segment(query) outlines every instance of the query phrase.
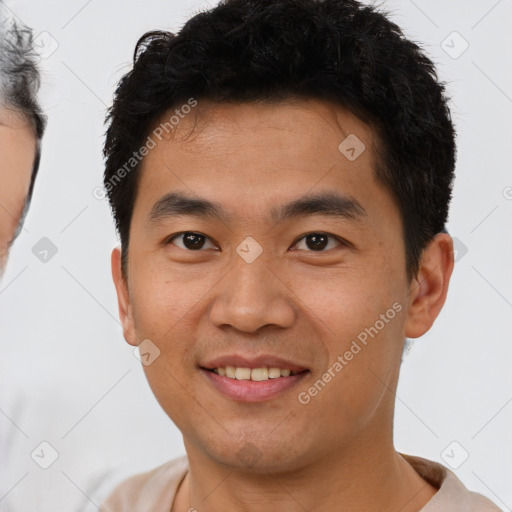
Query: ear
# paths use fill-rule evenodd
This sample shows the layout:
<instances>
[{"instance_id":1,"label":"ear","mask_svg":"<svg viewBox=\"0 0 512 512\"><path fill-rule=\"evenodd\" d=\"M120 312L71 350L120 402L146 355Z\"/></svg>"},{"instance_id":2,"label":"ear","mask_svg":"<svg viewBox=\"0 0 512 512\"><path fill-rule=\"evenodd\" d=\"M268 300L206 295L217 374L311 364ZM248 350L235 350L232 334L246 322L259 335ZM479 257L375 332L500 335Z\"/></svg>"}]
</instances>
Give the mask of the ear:
<instances>
[{"instance_id":1,"label":"ear","mask_svg":"<svg viewBox=\"0 0 512 512\"><path fill-rule=\"evenodd\" d=\"M416 338L422 336L430 329L445 303L449 282L454 266L453 241L449 233L438 233L424 249L421 256L420 267L417 275L411 284L409 295L407 319L405 327L405 336L409 338Z\"/></svg>"},{"instance_id":2,"label":"ear","mask_svg":"<svg viewBox=\"0 0 512 512\"><path fill-rule=\"evenodd\" d=\"M120 248L116 248L112 251L111 260L112 275L117 294L119 314L125 340L131 345L137 346L137 342L134 325L132 308L127 283L121 268L121 252Z\"/></svg>"}]
</instances>

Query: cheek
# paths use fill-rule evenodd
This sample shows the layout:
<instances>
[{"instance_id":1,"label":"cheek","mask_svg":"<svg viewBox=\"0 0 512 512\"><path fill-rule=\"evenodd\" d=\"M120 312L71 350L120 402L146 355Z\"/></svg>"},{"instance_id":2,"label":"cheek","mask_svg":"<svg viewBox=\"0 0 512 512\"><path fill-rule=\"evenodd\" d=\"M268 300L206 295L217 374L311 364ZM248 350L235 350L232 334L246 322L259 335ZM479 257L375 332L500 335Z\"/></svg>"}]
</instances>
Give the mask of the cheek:
<instances>
[{"instance_id":1,"label":"cheek","mask_svg":"<svg viewBox=\"0 0 512 512\"><path fill-rule=\"evenodd\" d=\"M368 332L355 327L352 331L354 335L349 334L345 337L338 337L329 341L330 360L328 366L320 371L316 378L310 382L310 387L302 389L306 394L301 396L302 402L309 401L305 406L310 417L315 417L327 428L326 435L333 435L333 443L342 430L347 433L358 431L374 419L378 420L392 401L394 396L386 391L393 388L400 362L399 344L393 334L394 329L389 324L372 337L369 330L364 344L358 339L357 334Z\"/></svg>"},{"instance_id":2,"label":"cheek","mask_svg":"<svg viewBox=\"0 0 512 512\"><path fill-rule=\"evenodd\" d=\"M347 428L368 420L379 405L400 363L401 345L403 338L403 305L395 299L398 295L390 285L386 275L356 273L346 274L317 286L305 286L309 293L302 295L310 320L316 323L318 330L322 329L324 343L329 355L326 367L318 369L318 379L313 384L313 388L304 389L312 403L306 407L312 407L319 416L323 416L328 424L339 425L345 424Z\"/></svg>"},{"instance_id":3,"label":"cheek","mask_svg":"<svg viewBox=\"0 0 512 512\"><path fill-rule=\"evenodd\" d=\"M197 338L197 328L200 318L204 313L204 298L207 290L211 289L214 284L209 282L209 278L197 279L184 278L178 274L172 275L163 267L158 268L153 266L151 271L145 268L144 273L134 273L131 282L131 288L133 319L138 342L148 339L155 344L159 352L158 358L150 365L143 367L147 378L156 397L162 406L170 401L175 402L181 400L178 395L183 394L190 382L190 369L194 359L194 349Z\"/></svg>"},{"instance_id":4,"label":"cheek","mask_svg":"<svg viewBox=\"0 0 512 512\"><path fill-rule=\"evenodd\" d=\"M391 269L383 273L373 273L359 269L339 269L310 276L304 275L291 286L295 295L300 298L300 302L303 306L303 314L320 329L329 339L330 353L334 356L362 332L380 319L380 315L384 314L387 320L391 317L396 318L395 311L390 311L386 317L386 313L403 294L389 276ZM385 330L390 330L388 321Z\"/></svg>"},{"instance_id":5,"label":"cheek","mask_svg":"<svg viewBox=\"0 0 512 512\"><path fill-rule=\"evenodd\" d=\"M202 279L185 278L177 273L171 273L168 268L151 265L146 267L142 272L135 272L131 281L131 294L134 322L138 337L154 338L155 342L167 343L169 337L173 331L178 331L201 306L201 299L213 285L205 275Z\"/></svg>"}]
</instances>

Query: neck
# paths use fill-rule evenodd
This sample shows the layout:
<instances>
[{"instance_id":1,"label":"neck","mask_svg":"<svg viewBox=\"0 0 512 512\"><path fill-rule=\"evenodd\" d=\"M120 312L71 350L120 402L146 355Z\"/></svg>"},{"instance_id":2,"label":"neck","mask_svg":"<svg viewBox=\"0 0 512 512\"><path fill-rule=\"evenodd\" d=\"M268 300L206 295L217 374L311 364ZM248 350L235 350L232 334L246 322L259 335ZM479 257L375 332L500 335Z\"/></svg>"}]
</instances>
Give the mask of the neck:
<instances>
[{"instance_id":1,"label":"neck","mask_svg":"<svg viewBox=\"0 0 512 512\"><path fill-rule=\"evenodd\" d=\"M371 435L365 439L351 442L345 449L333 450L309 462L278 473L260 471L254 472L220 464L195 447L186 444L189 463L189 470L177 493L172 512L185 512L191 510L210 512L221 510L227 512L273 510L283 510L287 512L313 512L329 510L361 510L385 512L418 512L432 497L437 491L419 475L402 456L395 451L391 441L385 444L371 441Z\"/></svg>"}]
</instances>

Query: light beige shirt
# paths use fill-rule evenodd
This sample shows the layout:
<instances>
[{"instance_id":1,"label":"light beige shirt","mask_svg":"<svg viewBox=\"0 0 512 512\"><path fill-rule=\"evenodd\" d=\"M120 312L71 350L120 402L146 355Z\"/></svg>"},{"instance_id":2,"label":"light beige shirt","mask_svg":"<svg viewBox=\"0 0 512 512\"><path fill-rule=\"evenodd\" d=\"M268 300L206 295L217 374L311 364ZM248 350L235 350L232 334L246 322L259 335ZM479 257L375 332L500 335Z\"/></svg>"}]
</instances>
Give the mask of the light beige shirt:
<instances>
[{"instance_id":1,"label":"light beige shirt","mask_svg":"<svg viewBox=\"0 0 512 512\"><path fill-rule=\"evenodd\" d=\"M129 478L120 484L101 506L102 512L170 512L177 489L188 471L188 461L186 456L182 456L146 473L140 474ZM419 457L401 454L425 480L439 490L419 512L503 512L483 495L469 491L452 471L438 463Z\"/></svg>"}]
</instances>

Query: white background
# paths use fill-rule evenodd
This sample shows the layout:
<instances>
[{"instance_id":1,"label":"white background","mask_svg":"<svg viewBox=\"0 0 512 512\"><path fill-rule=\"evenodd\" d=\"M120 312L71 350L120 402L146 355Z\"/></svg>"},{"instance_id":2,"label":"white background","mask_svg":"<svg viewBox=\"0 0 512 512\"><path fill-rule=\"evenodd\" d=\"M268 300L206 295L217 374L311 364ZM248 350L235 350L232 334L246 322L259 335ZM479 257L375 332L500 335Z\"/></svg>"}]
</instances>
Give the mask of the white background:
<instances>
[{"instance_id":1,"label":"white background","mask_svg":"<svg viewBox=\"0 0 512 512\"><path fill-rule=\"evenodd\" d=\"M73 0L7 1L5 6L38 33L49 33L59 47L42 61L44 80L42 99L49 121L34 198L24 229L11 254L9 265L0 287L0 506L12 511L95 510L104 492L122 477L152 468L184 452L181 435L154 400L138 362L122 337L110 271L110 251L117 242L107 202L94 198L92 192L102 181L103 118L117 81L129 68L135 43L147 29L176 30L196 11L208 3L195 1ZM458 132L458 165L448 230L468 252L460 249L446 304L432 330L416 342L403 364L397 396L395 439L397 450L443 462L442 453L454 440L447 452L457 464L467 450L469 457L455 472L468 487L488 496L505 510L511 510L512 428L511 326L512 314L512 175L510 161L512 98L511 34L512 0L478 0L393 0L382 3L409 37L422 44L437 65L441 78L448 82L453 116ZM58 451L58 460L47 470L41 469L29 456L45 440ZM41 237L48 237L58 249L57 254L44 264L31 251ZM453 56L461 51L464 40L451 32L457 31L470 46L456 59L446 53L440 44L445 40ZM53 48L47 34L42 34L47 52Z\"/></svg>"}]
</instances>

